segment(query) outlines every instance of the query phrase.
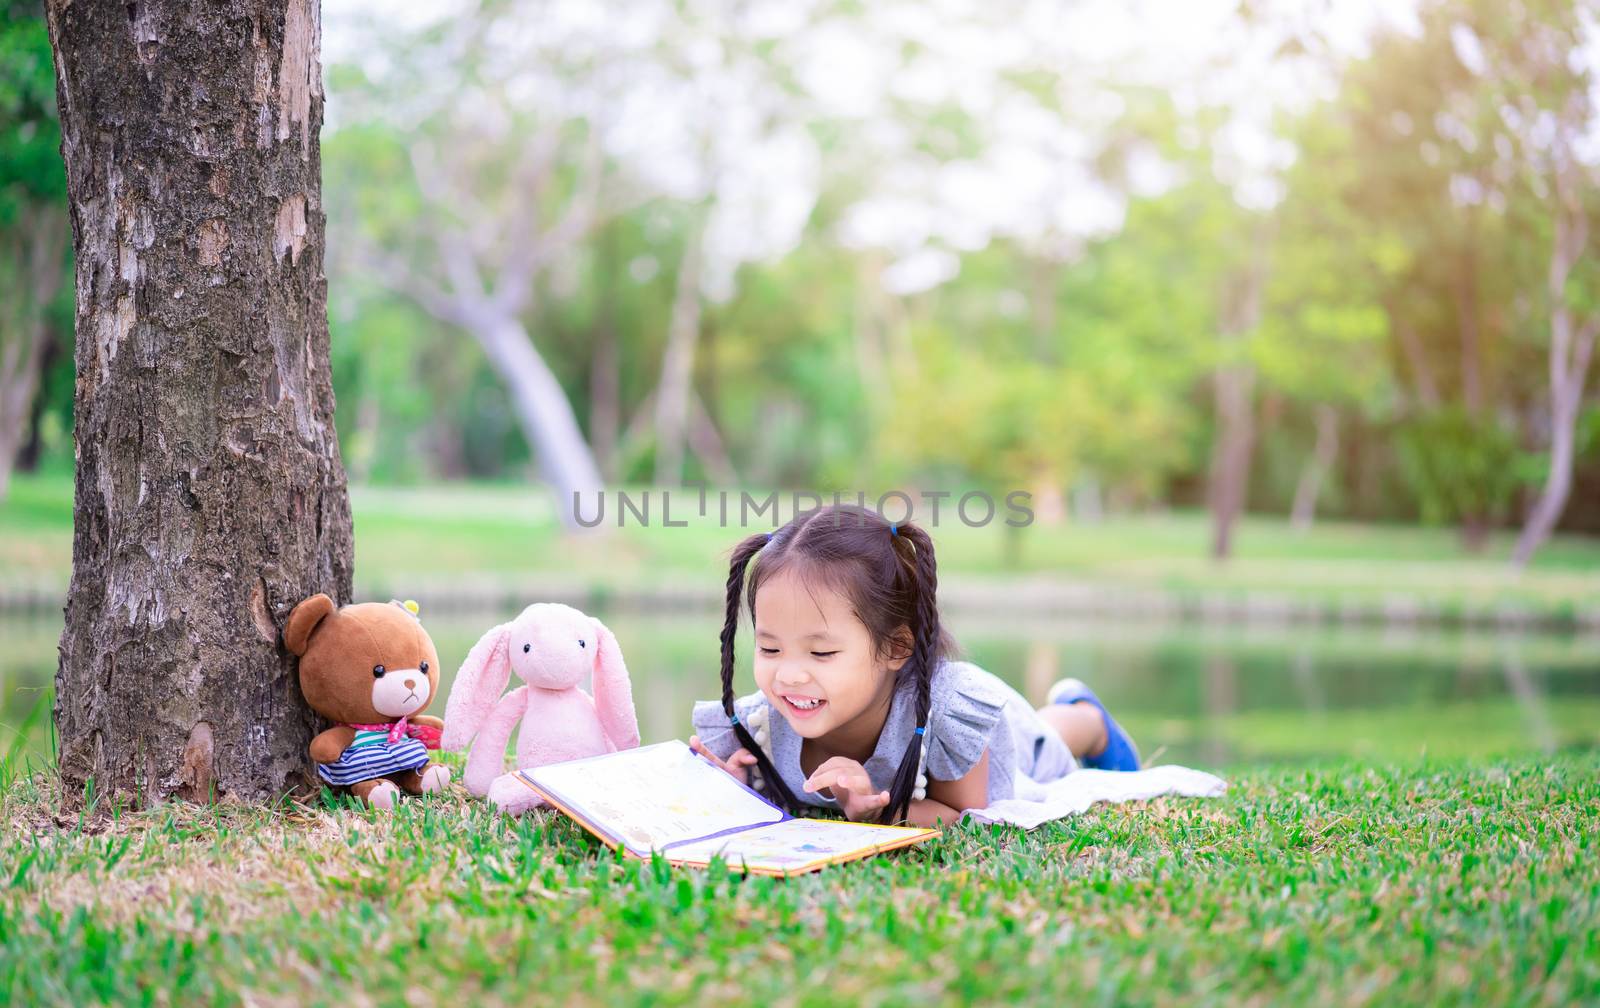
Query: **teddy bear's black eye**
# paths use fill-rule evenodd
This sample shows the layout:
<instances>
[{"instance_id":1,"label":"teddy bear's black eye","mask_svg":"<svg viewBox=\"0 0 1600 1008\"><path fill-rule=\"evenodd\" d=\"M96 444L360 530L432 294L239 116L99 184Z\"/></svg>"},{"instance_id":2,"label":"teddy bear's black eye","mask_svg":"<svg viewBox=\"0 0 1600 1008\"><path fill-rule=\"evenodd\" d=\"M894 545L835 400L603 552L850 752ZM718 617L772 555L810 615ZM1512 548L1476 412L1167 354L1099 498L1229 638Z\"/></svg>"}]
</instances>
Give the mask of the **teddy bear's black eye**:
<instances>
[{"instance_id":1,"label":"teddy bear's black eye","mask_svg":"<svg viewBox=\"0 0 1600 1008\"><path fill-rule=\"evenodd\" d=\"M419 666L419 672L426 674L428 670L428 664L426 661L422 661Z\"/></svg>"},{"instance_id":2,"label":"teddy bear's black eye","mask_svg":"<svg viewBox=\"0 0 1600 1008\"><path fill-rule=\"evenodd\" d=\"M531 644L525 643L522 649L524 653L529 653L531 650Z\"/></svg>"},{"instance_id":3,"label":"teddy bear's black eye","mask_svg":"<svg viewBox=\"0 0 1600 1008\"><path fill-rule=\"evenodd\" d=\"M378 664L373 667L373 674L375 678L382 678L385 674L386 670L382 664Z\"/></svg>"},{"instance_id":4,"label":"teddy bear's black eye","mask_svg":"<svg viewBox=\"0 0 1600 1008\"><path fill-rule=\"evenodd\" d=\"M583 640L581 638L578 642L581 648L585 648L587 643Z\"/></svg>"}]
</instances>

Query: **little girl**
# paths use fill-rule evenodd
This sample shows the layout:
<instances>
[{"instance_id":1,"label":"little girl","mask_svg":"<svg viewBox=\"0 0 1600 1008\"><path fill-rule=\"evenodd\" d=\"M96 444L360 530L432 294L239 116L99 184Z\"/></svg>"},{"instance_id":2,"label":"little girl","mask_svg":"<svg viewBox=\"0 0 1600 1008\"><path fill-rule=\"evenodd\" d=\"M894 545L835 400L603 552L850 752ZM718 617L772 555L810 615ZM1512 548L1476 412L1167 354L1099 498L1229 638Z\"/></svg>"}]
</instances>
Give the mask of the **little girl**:
<instances>
[{"instance_id":1,"label":"little girl","mask_svg":"<svg viewBox=\"0 0 1600 1008\"><path fill-rule=\"evenodd\" d=\"M963 811L1013 797L1035 797L1043 784L1084 766L1122 770L1140 768L1133 742L1087 688L1073 679L1053 686L1047 706L1036 711L1018 692L978 666L951 658L954 645L941 625L936 600L937 574L932 539L914 524L892 525L875 512L855 506L834 506L803 513L775 532L750 535L733 549L721 643L722 699L694 705L692 747L793 813L806 805L840 810L848 817L928 826L953 823ZM758 692L734 699L734 644L747 569L754 559L748 601L757 647L754 669Z\"/></svg>"}]
</instances>

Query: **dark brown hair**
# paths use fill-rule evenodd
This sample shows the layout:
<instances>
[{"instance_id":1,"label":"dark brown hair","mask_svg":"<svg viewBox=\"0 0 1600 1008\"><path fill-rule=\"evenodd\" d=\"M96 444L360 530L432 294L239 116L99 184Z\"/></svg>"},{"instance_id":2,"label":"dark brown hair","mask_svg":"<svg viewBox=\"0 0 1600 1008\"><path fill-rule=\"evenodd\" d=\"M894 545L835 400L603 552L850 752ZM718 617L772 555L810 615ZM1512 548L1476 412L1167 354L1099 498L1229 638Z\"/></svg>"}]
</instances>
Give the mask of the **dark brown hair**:
<instances>
[{"instance_id":1,"label":"dark brown hair","mask_svg":"<svg viewBox=\"0 0 1600 1008\"><path fill-rule=\"evenodd\" d=\"M894 687L897 693L907 682L914 683L917 727L926 730L930 709L931 677L940 659L954 651L954 643L941 626L936 600L937 570L933 541L924 529L910 523L892 525L876 512L854 505L834 505L802 513L774 532L749 535L733 548L727 585L725 622L721 636L722 703L741 744L755 756L768 795L794 813L801 805L734 710L734 644L748 567L755 562L748 589L748 609L753 623L756 596L762 583L784 570L793 570L806 584L830 588L845 597L866 628L878 656L903 654L905 640L896 636L902 626L911 632L910 656L900 669ZM923 734L913 733L881 817L883 822L898 822L908 809L919 769Z\"/></svg>"}]
</instances>

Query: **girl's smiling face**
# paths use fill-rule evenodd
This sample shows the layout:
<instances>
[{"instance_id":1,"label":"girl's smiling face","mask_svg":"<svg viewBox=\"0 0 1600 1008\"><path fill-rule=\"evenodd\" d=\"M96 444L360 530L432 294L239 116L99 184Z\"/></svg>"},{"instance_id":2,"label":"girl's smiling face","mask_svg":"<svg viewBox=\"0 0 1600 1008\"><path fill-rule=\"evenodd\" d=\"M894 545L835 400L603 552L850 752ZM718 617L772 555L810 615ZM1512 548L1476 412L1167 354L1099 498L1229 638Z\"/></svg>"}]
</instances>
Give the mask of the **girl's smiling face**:
<instances>
[{"instance_id":1,"label":"girl's smiling face","mask_svg":"<svg viewBox=\"0 0 1600 1008\"><path fill-rule=\"evenodd\" d=\"M844 729L868 729L874 743L888 709L895 673L909 657L885 657L877 652L868 630L843 595L820 584L808 584L791 568L778 573L761 585L755 599L755 681L771 705L782 713L797 734L813 740ZM874 724L857 723L866 715Z\"/></svg>"}]
</instances>

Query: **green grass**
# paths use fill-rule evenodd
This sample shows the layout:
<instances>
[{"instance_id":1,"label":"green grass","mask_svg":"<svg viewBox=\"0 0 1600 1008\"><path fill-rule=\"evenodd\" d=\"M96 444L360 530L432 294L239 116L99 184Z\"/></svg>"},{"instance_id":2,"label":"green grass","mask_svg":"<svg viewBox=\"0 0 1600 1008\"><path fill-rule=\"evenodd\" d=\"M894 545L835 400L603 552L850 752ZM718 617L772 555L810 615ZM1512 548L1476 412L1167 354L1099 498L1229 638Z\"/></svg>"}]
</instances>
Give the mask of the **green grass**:
<instances>
[{"instance_id":1,"label":"green grass","mask_svg":"<svg viewBox=\"0 0 1600 1008\"><path fill-rule=\"evenodd\" d=\"M514 823L458 796L409 803L391 817L317 802L274 809L174 806L133 813L63 814L47 772L11 780L0 802L0 987L8 1003L501 1004L526 1001L585 1004L956 1005L982 1000L1045 1004L1581 1004L1600 998L1600 753L1569 751L1556 756L1255 769L1238 774L1227 797L1104 808L1032 832L962 826L926 847L784 882L618 860L559 817L536 814Z\"/></svg>"},{"instance_id":2,"label":"green grass","mask_svg":"<svg viewBox=\"0 0 1600 1008\"><path fill-rule=\"evenodd\" d=\"M1249 517L1238 530L1236 558L1222 566L1206 558L1207 517L1194 512L1120 516L1095 525L1030 526L1009 541L1002 522L974 530L954 518L946 501L935 533L942 572L950 581L997 592L1028 590L1017 579L1041 577L1061 582L1161 592L1178 599L1259 595L1310 601L1335 608L1344 601L1422 603L1448 616L1476 607L1515 606L1566 619L1600 607L1600 538L1557 537L1539 553L1532 568L1518 579L1506 567L1512 536L1496 535L1483 555L1465 555L1451 529L1325 522L1303 536L1271 516ZM608 535L574 537L561 534L545 494L524 486L453 484L430 488L360 487L353 489L358 589L370 594L418 592L438 583L509 584L543 580L609 589L682 586L714 591L725 577L726 552L747 529L718 527L714 494L705 519L698 518L692 490L674 496L673 520L689 519L688 527L663 527L659 495L651 495L650 527L614 528L615 498L608 498ZM16 477L10 499L0 505L0 582L64 589L70 570L72 489L67 477L24 475ZM731 517L738 516L737 495L730 502Z\"/></svg>"}]
</instances>

